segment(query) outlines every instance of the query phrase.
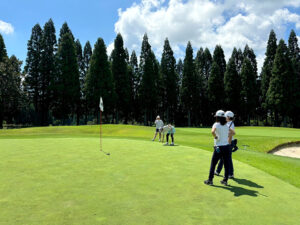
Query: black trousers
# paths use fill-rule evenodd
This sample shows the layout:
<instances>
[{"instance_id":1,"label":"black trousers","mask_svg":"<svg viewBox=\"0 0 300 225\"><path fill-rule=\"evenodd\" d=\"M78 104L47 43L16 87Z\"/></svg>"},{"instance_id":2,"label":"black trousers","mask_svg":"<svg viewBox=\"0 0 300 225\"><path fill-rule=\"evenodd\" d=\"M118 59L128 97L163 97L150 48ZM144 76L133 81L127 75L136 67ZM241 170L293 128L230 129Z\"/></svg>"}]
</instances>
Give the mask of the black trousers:
<instances>
[{"instance_id":1,"label":"black trousers","mask_svg":"<svg viewBox=\"0 0 300 225\"><path fill-rule=\"evenodd\" d=\"M232 151L231 148L229 152L230 152L229 167L229 176L232 176L234 173L234 171L232 159ZM221 157L220 160L218 164L216 172L219 173L221 173L224 163L223 159Z\"/></svg>"},{"instance_id":2,"label":"black trousers","mask_svg":"<svg viewBox=\"0 0 300 225\"><path fill-rule=\"evenodd\" d=\"M170 133L167 133L166 138L167 142L169 142L169 137ZM174 142L174 134L172 132L171 135L172 142Z\"/></svg>"},{"instance_id":3,"label":"black trousers","mask_svg":"<svg viewBox=\"0 0 300 225\"><path fill-rule=\"evenodd\" d=\"M214 174L215 169L216 165L220 159L223 159L225 170L224 181L226 181L228 180L229 172L230 151L231 151L230 146L231 145L228 145L224 146L219 146L219 152L216 151L216 147L214 147L214 151L212 156L210 169L209 176L209 180L213 180Z\"/></svg>"}]
</instances>

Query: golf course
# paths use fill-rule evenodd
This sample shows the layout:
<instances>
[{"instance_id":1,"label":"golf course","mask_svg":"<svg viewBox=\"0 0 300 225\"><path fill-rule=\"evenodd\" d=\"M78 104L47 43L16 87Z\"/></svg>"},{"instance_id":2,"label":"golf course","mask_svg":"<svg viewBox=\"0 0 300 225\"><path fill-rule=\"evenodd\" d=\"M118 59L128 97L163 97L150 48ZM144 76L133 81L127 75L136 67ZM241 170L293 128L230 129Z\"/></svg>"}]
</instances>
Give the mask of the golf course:
<instances>
[{"instance_id":1,"label":"golf course","mask_svg":"<svg viewBox=\"0 0 300 225\"><path fill-rule=\"evenodd\" d=\"M300 140L300 130L287 128L261 127L237 127L236 131L240 149L232 155L235 171L235 179L229 179L229 186L220 185L221 177L215 177L213 186L208 186L202 183L207 178L211 159L213 139L208 128L176 128L175 146L165 146L157 140L152 143L154 129L150 127L123 125L103 125L103 150L111 154L108 156L99 151L99 126L66 126L4 130L0 130L0 172L0 225L28 224L32 225L53 224L107 224L111 225L158 224L180 225L185 224L223 224L225 220L227 224L299 224L300 200L300 159L272 155L266 153L280 144Z\"/></svg>"}]
</instances>

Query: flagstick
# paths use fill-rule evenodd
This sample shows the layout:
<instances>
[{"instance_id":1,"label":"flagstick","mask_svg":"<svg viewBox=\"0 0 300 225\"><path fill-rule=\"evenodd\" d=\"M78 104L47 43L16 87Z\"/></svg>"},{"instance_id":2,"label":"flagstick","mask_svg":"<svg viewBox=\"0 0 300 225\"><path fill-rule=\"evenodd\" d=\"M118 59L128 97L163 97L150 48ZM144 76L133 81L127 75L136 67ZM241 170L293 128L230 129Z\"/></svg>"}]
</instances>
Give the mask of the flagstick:
<instances>
[{"instance_id":1,"label":"flagstick","mask_svg":"<svg viewBox=\"0 0 300 225\"><path fill-rule=\"evenodd\" d=\"M102 145L102 118L103 104L101 96L100 98L99 106L100 112L100 151L107 155L110 155L110 153L108 153L104 151L103 152Z\"/></svg>"}]
</instances>

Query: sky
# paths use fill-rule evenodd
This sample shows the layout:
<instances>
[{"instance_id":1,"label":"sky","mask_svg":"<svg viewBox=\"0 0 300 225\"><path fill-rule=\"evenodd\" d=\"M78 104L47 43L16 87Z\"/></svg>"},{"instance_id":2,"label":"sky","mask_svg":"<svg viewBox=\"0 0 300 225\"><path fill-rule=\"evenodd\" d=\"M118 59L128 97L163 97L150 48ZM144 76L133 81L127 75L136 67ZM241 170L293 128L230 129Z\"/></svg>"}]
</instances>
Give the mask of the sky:
<instances>
[{"instance_id":1,"label":"sky","mask_svg":"<svg viewBox=\"0 0 300 225\"><path fill-rule=\"evenodd\" d=\"M134 50L139 54L143 35L147 33L151 45L158 59L160 59L163 49L164 39L168 37L176 58L184 58L187 42L191 41L194 51L194 56L200 47L208 47L212 54L216 44L221 44L227 61L234 47L243 49L246 44L253 48L257 56L259 72L263 63L267 40L271 29L275 31L278 40L282 38L287 42L290 31L294 28L299 40L300 34L300 0L138 0L134 1L126 0L53 0L49 1L43 0L0 0L0 32L4 39L8 54L14 54L25 63L27 51L27 43L30 37L32 27L38 22L42 27L51 17L54 22L58 38L59 31L63 23L67 22L76 39L78 38L83 46L89 40L93 46L98 37L102 37L107 45L108 54L112 51L114 39L117 33L122 33L125 45L130 51Z\"/></svg>"}]
</instances>

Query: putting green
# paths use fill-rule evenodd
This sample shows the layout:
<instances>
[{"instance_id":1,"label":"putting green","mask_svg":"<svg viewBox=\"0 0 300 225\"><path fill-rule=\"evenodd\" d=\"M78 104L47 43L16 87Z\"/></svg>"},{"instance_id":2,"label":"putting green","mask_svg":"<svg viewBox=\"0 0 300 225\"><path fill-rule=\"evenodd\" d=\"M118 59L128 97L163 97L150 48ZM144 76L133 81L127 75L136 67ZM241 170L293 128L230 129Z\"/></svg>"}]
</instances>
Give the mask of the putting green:
<instances>
[{"instance_id":1,"label":"putting green","mask_svg":"<svg viewBox=\"0 0 300 225\"><path fill-rule=\"evenodd\" d=\"M46 138L24 139L1 139L0 184L0 224L81 224L106 224L110 225L157 224L241 224L299 224L300 200L300 189L257 169L238 161L234 161L237 180L229 180L230 188L219 185L220 177L214 179L215 186L207 186L202 183L207 178L210 162L211 152L183 146L162 146L159 142L105 138L103 142L104 150L110 152L110 157L99 152L99 138Z\"/></svg>"}]
</instances>

